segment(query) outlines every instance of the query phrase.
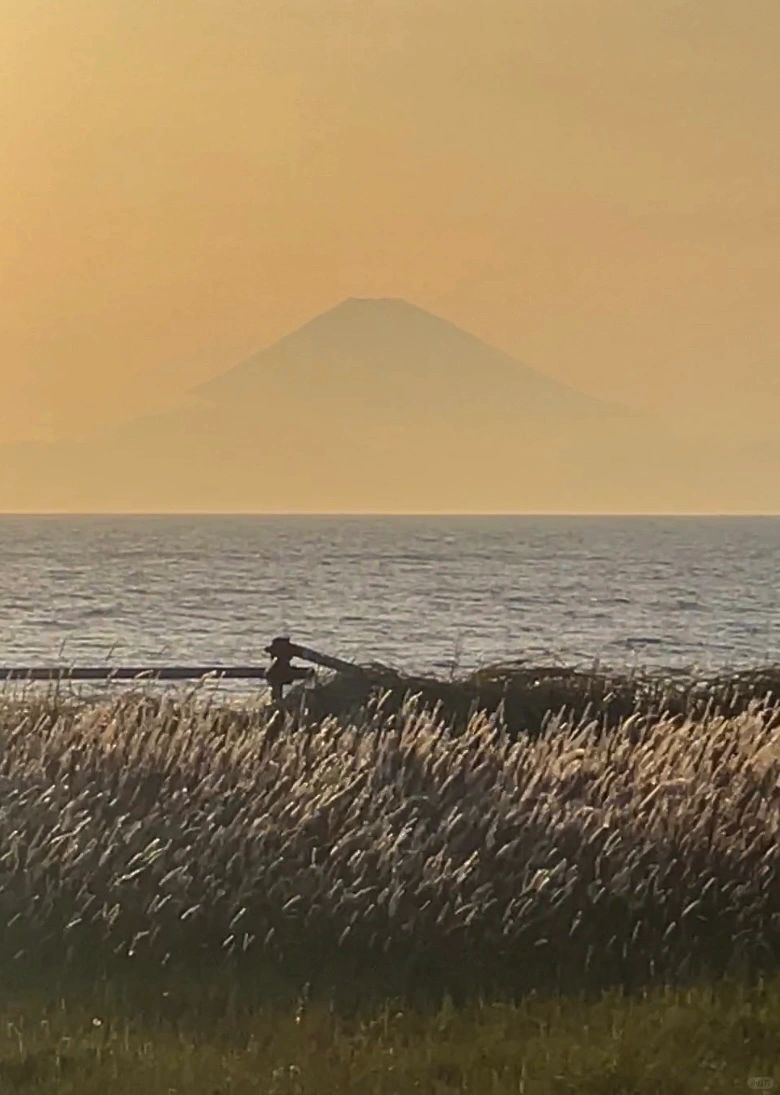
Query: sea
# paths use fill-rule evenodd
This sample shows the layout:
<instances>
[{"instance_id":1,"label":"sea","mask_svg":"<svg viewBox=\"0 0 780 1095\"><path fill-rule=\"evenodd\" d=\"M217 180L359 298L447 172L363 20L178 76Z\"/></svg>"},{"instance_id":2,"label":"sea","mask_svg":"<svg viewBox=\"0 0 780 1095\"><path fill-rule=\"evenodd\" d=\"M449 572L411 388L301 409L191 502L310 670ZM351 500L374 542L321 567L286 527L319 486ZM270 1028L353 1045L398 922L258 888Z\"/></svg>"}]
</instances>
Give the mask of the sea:
<instances>
[{"instance_id":1,"label":"sea","mask_svg":"<svg viewBox=\"0 0 780 1095\"><path fill-rule=\"evenodd\" d=\"M277 634L351 661L386 663L405 670L448 675L511 659L533 664L711 671L780 661L780 518L502 516L498 517L228 516L0 516L0 665L231 663L266 663L265 646Z\"/></svg>"}]
</instances>

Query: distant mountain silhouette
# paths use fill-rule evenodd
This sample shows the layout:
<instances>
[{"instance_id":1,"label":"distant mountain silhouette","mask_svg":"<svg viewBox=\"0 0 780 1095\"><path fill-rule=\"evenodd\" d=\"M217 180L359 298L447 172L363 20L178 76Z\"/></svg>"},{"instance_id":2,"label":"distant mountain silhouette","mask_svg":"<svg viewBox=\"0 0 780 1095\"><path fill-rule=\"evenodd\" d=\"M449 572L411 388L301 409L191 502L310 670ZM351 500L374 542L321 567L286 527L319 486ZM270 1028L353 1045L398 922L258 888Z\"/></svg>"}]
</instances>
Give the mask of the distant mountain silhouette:
<instances>
[{"instance_id":1,"label":"distant mountain silhouette","mask_svg":"<svg viewBox=\"0 0 780 1095\"><path fill-rule=\"evenodd\" d=\"M468 403L475 414L481 410L512 415L601 416L619 411L535 371L456 326L399 298L351 298L318 316L268 348L198 389L201 398L221 404L309 398L325 398L330 407L369 404L372 413L415 413L422 397L432 410Z\"/></svg>"},{"instance_id":2,"label":"distant mountain silhouette","mask_svg":"<svg viewBox=\"0 0 780 1095\"><path fill-rule=\"evenodd\" d=\"M137 420L111 436L79 444L14 446L0 460L0 509L68 509L263 511L589 511L702 508L728 479L737 498L744 496L744 475L715 461L704 446L670 438L660 425L626 409L585 395L527 366L444 320L398 299L350 299L334 307L232 369L186 394L177 410ZM755 483L748 506L770 508L775 479L768 487Z\"/></svg>"}]
</instances>

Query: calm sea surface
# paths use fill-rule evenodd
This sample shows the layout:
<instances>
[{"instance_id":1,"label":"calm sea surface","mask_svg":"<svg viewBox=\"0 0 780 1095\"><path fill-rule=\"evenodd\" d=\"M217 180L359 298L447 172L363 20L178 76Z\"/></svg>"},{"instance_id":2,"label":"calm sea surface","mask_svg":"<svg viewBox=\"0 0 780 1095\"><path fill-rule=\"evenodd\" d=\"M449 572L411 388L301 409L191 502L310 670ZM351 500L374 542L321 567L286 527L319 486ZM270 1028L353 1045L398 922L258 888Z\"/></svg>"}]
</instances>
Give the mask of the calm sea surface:
<instances>
[{"instance_id":1,"label":"calm sea surface","mask_svg":"<svg viewBox=\"0 0 780 1095\"><path fill-rule=\"evenodd\" d=\"M266 661L262 647L279 632L323 650L366 661L379 660L410 668L443 671L508 658L586 664L717 667L780 659L780 519L614 518L370 518L0 517L0 663L121 661Z\"/></svg>"}]
</instances>

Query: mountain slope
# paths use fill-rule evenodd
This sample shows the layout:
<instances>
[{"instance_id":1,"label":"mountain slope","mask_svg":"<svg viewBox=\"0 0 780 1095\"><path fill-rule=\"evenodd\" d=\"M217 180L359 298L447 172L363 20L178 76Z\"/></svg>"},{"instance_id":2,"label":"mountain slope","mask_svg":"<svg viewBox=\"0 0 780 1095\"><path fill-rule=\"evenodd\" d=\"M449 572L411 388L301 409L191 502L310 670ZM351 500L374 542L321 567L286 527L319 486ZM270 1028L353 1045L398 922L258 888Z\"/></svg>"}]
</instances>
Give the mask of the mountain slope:
<instances>
[{"instance_id":1,"label":"mountain slope","mask_svg":"<svg viewBox=\"0 0 780 1095\"><path fill-rule=\"evenodd\" d=\"M452 324L400 299L352 299L318 316L281 340L197 390L197 396L219 406L255 401L325 399L331 407L370 404L372 413L403 412L423 398L431 411L437 403L452 409L468 399L474 410L505 411L509 402L512 413L591 417L612 414L618 410L567 387L526 366Z\"/></svg>"},{"instance_id":2,"label":"mountain slope","mask_svg":"<svg viewBox=\"0 0 780 1095\"><path fill-rule=\"evenodd\" d=\"M544 376L443 320L399 300L350 300L328 311L220 377L194 390L177 410L141 419L111 436L78 444L16 446L0 456L0 509L70 510L74 509L258 511L647 511L780 507L776 476L751 478L743 462L701 442L674 437L640 415L591 398Z\"/></svg>"}]
</instances>

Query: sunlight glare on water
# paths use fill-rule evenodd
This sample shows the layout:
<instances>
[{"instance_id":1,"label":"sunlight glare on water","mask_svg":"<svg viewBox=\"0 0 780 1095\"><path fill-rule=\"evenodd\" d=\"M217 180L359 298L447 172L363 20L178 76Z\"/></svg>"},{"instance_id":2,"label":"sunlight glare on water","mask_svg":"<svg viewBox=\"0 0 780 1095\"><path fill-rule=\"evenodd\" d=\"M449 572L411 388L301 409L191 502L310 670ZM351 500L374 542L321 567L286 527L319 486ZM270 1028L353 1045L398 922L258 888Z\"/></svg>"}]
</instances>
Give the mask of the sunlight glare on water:
<instances>
[{"instance_id":1,"label":"sunlight glare on water","mask_svg":"<svg viewBox=\"0 0 780 1095\"><path fill-rule=\"evenodd\" d=\"M0 608L4 622L0 659L3 664L111 662L266 662L263 646L280 632L322 650L361 661L381 661L414 670L444 672L512 658L545 663L719 667L780 660L780 519L767 518L353 517L1 517L0 522Z\"/></svg>"}]
</instances>

